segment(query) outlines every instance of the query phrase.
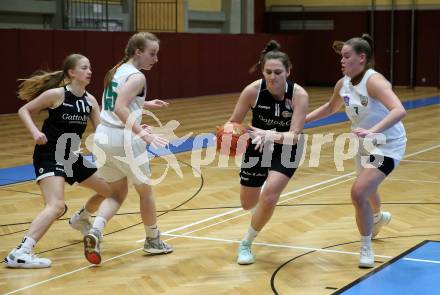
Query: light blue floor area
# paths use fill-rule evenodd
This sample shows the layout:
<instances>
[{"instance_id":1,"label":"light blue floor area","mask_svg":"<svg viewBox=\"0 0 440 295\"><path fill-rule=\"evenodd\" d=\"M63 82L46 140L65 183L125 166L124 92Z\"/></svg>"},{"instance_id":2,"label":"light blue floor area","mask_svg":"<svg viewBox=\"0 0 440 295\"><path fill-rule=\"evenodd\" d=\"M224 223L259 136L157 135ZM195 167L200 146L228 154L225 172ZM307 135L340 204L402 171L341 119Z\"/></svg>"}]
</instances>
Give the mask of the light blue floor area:
<instances>
[{"instance_id":1,"label":"light blue floor area","mask_svg":"<svg viewBox=\"0 0 440 295\"><path fill-rule=\"evenodd\" d=\"M348 289L336 294L352 295L386 295L394 294L401 295L407 295L440 294L440 242L436 241L428 241L417 248L385 265L369 276L362 278L356 283Z\"/></svg>"},{"instance_id":2,"label":"light blue floor area","mask_svg":"<svg viewBox=\"0 0 440 295\"><path fill-rule=\"evenodd\" d=\"M180 153L203 148L214 145L215 141L214 140L215 136L212 134L206 133L208 134L201 134L197 136L188 138L185 140L178 140L172 142L169 149L149 150L150 157L164 155L173 153ZM27 181L35 179L35 173L32 164L7 168L0 168L0 186L5 185ZM339 112L328 117L305 125L305 128L309 128L321 126L343 122L349 120L345 112ZM436 104L440 104L440 96L431 97L403 102L404 107L408 110Z\"/></svg>"},{"instance_id":3,"label":"light blue floor area","mask_svg":"<svg viewBox=\"0 0 440 295\"><path fill-rule=\"evenodd\" d=\"M188 151L201 149L210 146L214 145L215 141L215 135L207 133L205 134L201 134L195 137L191 137L184 140L177 140L172 142L167 149L154 149L147 146L147 150L150 158L170 154L180 153ZM34 168L32 164L28 164L30 165L25 165L7 168L0 168L0 186L32 180L36 179ZM89 161L93 158L90 156L85 156Z\"/></svg>"}]
</instances>

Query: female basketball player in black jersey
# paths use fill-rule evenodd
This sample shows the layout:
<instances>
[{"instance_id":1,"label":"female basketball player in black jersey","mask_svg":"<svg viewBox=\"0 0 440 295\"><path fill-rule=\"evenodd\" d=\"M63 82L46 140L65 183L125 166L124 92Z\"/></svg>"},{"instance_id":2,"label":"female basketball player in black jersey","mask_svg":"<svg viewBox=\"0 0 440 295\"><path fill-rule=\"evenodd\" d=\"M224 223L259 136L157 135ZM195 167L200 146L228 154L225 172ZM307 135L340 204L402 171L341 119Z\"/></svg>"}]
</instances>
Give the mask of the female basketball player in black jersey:
<instances>
[{"instance_id":1,"label":"female basketball player in black jersey","mask_svg":"<svg viewBox=\"0 0 440 295\"><path fill-rule=\"evenodd\" d=\"M301 156L302 148L296 148L303 128L308 105L308 95L302 87L287 80L291 69L291 63L288 55L279 50L280 46L276 41L270 41L262 53L259 61L253 69L260 65L262 70L263 78L248 85L241 93L232 115L229 121L239 123L243 121L248 111L252 109L252 126L249 133L252 139L244 155L240 173L241 183L240 195L242 208L246 210L254 208L250 226L239 247L237 264L251 264L256 261L251 251L252 242L271 217L281 193L294 173L298 162Z\"/></svg>"},{"instance_id":2,"label":"female basketball player in black jersey","mask_svg":"<svg viewBox=\"0 0 440 295\"><path fill-rule=\"evenodd\" d=\"M96 168L79 154L80 139L86 128L89 117L94 126L98 125L100 112L98 103L94 97L84 89L90 82L92 72L89 61L85 56L78 54L71 54L64 61L63 70L49 73L41 72L22 82L19 89L19 98L29 101L18 112L21 119L31 134L36 144L33 157L33 162L38 183L42 192L45 204L44 208L32 222L28 232L19 246L13 249L5 259L7 266L15 268L42 268L51 266L51 260L44 258L38 258L31 250L46 232L54 221L66 212L66 208L64 200L64 182L71 184L78 182L81 186L93 189L98 193L90 202L89 207L98 207L103 198L111 196L111 190L105 181L95 174ZM43 125L42 131L38 130L31 116L47 109L49 114Z\"/></svg>"}]
</instances>

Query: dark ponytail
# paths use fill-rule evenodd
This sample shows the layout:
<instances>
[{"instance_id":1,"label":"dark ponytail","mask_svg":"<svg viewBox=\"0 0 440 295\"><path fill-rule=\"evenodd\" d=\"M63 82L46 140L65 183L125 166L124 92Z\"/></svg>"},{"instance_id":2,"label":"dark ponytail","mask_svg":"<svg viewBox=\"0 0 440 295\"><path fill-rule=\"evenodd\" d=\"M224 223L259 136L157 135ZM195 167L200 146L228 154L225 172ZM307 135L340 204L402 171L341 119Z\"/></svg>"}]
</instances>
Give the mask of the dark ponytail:
<instances>
[{"instance_id":1,"label":"dark ponytail","mask_svg":"<svg viewBox=\"0 0 440 295\"><path fill-rule=\"evenodd\" d=\"M285 53L280 51L281 46L278 42L274 40L270 40L262 51L258 62L251 67L249 71L250 73L254 73L258 68L259 67L264 67L265 62L269 59L278 59L282 62L286 69L287 70L288 70L292 67L289 57Z\"/></svg>"},{"instance_id":2,"label":"dark ponytail","mask_svg":"<svg viewBox=\"0 0 440 295\"><path fill-rule=\"evenodd\" d=\"M368 44L369 44L372 51L374 50L374 43L372 37L368 34L364 33L361 38L368 42Z\"/></svg>"},{"instance_id":3,"label":"dark ponytail","mask_svg":"<svg viewBox=\"0 0 440 295\"><path fill-rule=\"evenodd\" d=\"M274 40L270 40L267 44L265 48L262 52L262 55L264 55L271 51L279 51L280 47L281 48L280 44L276 41Z\"/></svg>"}]
</instances>

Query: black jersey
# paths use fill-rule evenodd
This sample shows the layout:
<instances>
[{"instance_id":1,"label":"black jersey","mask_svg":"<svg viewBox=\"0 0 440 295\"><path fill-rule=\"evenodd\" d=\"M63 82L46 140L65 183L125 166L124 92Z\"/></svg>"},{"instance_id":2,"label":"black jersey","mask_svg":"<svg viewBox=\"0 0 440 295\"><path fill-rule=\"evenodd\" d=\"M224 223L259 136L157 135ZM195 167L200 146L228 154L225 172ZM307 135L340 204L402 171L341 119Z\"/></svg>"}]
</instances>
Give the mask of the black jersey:
<instances>
[{"instance_id":1,"label":"black jersey","mask_svg":"<svg viewBox=\"0 0 440 295\"><path fill-rule=\"evenodd\" d=\"M266 81L262 78L260 90L258 94L256 105L252 109L253 116L252 119L252 126L262 129L267 130L275 129L278 132L284 132L289 131L293 114L293 109L292 100L294 89L294 84L287 80L284 99L280 101L276 100L269 91L266 86Z\"/></svg>"},{"instance_id":2,"label":"black jersey","mask_svg":"<svg viewBox=\"0 0 440 295\"><path fill-rule=\"evenodd\" d=\"M81 138L87 126L87 122L92 109L92 107L87 98L87 92L81 97L76 96L65 87L64 88L64 100L58 107L48 109L49 115L43 124L42 131L46 136L48 141L45 145L38 145L34 148L36 152L53 152L54 154L58 139L64 134L69 133L74 133L80 138ZM70 147L70 143L66 147L66 153L68 154L71 152ZM80 146L72 148L75 150Z\"/></svg>"}]
</instances>

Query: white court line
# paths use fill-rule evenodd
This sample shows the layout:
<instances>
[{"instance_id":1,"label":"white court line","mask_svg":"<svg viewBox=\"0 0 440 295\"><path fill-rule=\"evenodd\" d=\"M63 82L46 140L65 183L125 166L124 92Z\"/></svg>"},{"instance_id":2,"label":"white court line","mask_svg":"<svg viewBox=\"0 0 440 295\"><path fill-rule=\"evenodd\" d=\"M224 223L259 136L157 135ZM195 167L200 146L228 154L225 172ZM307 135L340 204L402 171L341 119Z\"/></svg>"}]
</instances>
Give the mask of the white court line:
<instances>
[{"instance_id":1,"label":"white court line","mask_svg":"<svg viewBox=\"0 0 440 295\"><path fill-rule=\"evenodd\" d=\"M253 242L252 245L265 246L269 247L284 248L300 250L309 251L313 251L326 253L343 254L354 255L359 256L360 252L354 252L335 250L312 247L297 246L280 244L267 243L257 242ZM235 243L239 244L242 240L233 240L217 238L207 237L203 237L187 235L165 234L163 235L170 236L176 238L184 238L200 240L214 241L230 243ZM409 258L403 257L402 260L406 260L410 261L440 264L440 261L436 260L429 260L423 259ZM375 257L390 259L394 256L383 255L379 255L375 254Z\"/></svg>"},{"instance_id":2,"label":"white court line","mask_svg":"<svg viewBox=\"0 0 440 295\"><path fill-rule=\"evenodd\" d=\"M10 292L4 294L11 294L31 288L57 279L78 272L82 270L87 269L94 266L86 266L51 278L32 284ZM215 215L211 217L192 223L188 225L177 228L166 232L167 234L190 227L210 220L236 212L242 210L241 208L237 208L221 214ZM351 172L322 182L287 193L282 195L282 196L290 194L311 188L316 186L334 181L354 174L356 172ZM420 154L427 151L438 148L440 147L440 145L436 145L431 147L409 154L404 157L405 158ZM112 260L118 258L131 254L140 250L141 249L136 249L121 254L103 261L101 264Z\"/></svg>"},{"instance_id":3,"label":"white court line","mask_svg":"<svg viewBox=\"0 0 440 295\"><path fill-rule=\"evenodd\" d=\"M330 253L342 254L355 255L359 256L360 253L356 252L343 251L337 250L325 249L313 247L297 246L281 244L266 243L260 242L253 242L252 245L256 245L263 246L281 248L285 248L298 250L311 251ZM170 236L176 238L184 238L200 240L214 241L232 243L237 243L237 244L241 243L241 240L233 240L217 238L207 237L202 237L189 235L185 234L181 235L171 234L163 234L166 236ZM392 258L392 256L379 255L375 255L375 257L386 258Z\"/></svg>"},{"instance_id":4,"label":"white court line","mask_svg":"<svg viewBox=\"0 0 440 295\"><path fill-rule=\"evenodd\" d=\"M419 262L424 262L429 263L440 264L440 261L432 260L419 259L411 258L401 258L404 260Z\"/></svg>"},{"instance_id":5,"label":"white court line","mask_svg":"<svg viewBox=\"0 0 440 295\"><path fill-rule=\"evenodd\" d=\"M432 146L428 148L415 152L412 153L404 156L403 158L405 159L409 157L413 156L429 151L440 147L440 145L435 145L433 146Z\"/></svg>"},{"instance_id":6,"label":"white court line","mask_svg":"<svg viewBox=\"0 0 440 295\"><path fill-rule=\"evenodd\" d=\"M391 178L387 178L387 180L398 181L410 182L425 183L440 184L440 181L435 181L423 180L411 179L399 178L395 178L389 177Z\"/></svg>"},{"instance_id":7,"label":"white court line","mask_svg":"<svg viewBox=\"0 0 440 295\"><path fill-rule=\"evenodd\" d=\"M402 160L401 162L417 163L421 163L436 164L440 164L440 161L435 161L419 160Z\"/></svg>"},{"instance_id":8,"label":"white court line","mask_svg":"<svg viewBox=\"0 0 440 295\"><path fill-rule=\"evenodd\" d=\"M277 203L277 204L281 204L301 197L304 196L332 187L351 180L354 179L353 177L327 186L308 192L295 197L289 198ZM236 216L208 225L204 227L200 228L187 232L181 235L185 235L196 232L215 226L246 215L250 213L247 210L246 212ZM175 230L172 231L164 232L164 234L169 234ZM142 238L141 240L137 240L136 242L139 243L144 241ZM174 238L170 238L172 239L167 239L169 240L176 239ZM237 208L242 210L244 211L242 208ZM293 192L288 193L289 194Z\"/></svg>"},{"instance_id":9,"label":"white court line","mask_svg":"<svg viewBox=\"0 0 440 295\"><path fill-rule=\"evenodd\" d=\"M18 289L12 291L7 293L4 293L4 295L12 294L43 284L63 277L82 271L82 270L97 267L97 266L90 264L90 265L76 269L72 271L64 273L60 275L56 276L50 278ZM140 250L142 250L142 248L132 250L128 252L118 255L102 261L101 264L105 263L118 258L131 254Z\"/></svg>"},{"instance_id":10,"label":"white court line","mask_svg":"<svg viewBox=\"0 0 440 295\"><path fill-rule=\"evenodd\" d=\"M210 217L191 223L187 225L183 226L168 231L165 233L170 233L182 230L199 224L204 223L213 219L215 219L243 210L242 208L235 208L235 209L219 214ZM325 184L354 174L354 172L352 172L340 176L311 185L289 192L285 193L280 196L280 198L296 193Z\"/></svg>"}]
</instances>

